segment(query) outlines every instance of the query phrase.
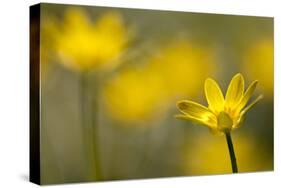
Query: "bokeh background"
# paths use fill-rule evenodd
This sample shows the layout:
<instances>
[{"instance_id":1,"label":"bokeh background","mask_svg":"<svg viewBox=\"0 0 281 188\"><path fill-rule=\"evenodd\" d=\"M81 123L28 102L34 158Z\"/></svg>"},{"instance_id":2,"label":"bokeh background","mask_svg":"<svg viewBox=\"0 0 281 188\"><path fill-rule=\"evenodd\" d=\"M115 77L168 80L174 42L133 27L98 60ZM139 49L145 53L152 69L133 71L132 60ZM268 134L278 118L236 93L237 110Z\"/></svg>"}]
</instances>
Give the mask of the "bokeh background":
<instances>
[{"instance_id":1,"label":"bokeh background","mask_svg":"<svg viewBox=\"0 0 281 188\"><path fill-rule=\"evenodd\" d=\"M238 164L239 172L252 172L273 170L273 25L273 18L165 11L51 4L41 4L40 80L41 85L41 179L43 184L148 178L218 174L231 173L231 165L224 136L213 136L206 127L175 119L174 115L178 113L176 102L183 99L193 100L205 105L204 82L206 78L211 77L217 81L225 93L229 82L233 75L239 72L243 74L247 86L256 79L260 82L254 95L263 94L265 98L249 112L243 126L232 133L233 140Z\"/></svg>"}]
</instances>

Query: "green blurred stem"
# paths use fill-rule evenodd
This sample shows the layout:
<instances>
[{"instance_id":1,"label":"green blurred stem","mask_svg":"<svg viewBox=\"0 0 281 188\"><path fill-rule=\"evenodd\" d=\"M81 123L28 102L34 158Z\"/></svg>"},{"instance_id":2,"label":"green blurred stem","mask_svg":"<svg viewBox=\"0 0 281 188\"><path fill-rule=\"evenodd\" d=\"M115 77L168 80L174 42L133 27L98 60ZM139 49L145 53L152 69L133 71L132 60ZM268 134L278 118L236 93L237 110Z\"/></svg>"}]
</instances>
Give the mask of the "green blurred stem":
<instances>
[{"instance_id":1,"label":"green blurred stem","mask_svg":"<svg viewBox=\"0 0 281 188\"><path fill-rule=\"evenodd\" d=\"M238 172L237 161L236 163L236 158L233 145L231 135L229 131L226 131L225 134L226 138L229 151L230 159L231 159L232 171L233 173L237 173Z\"/></svg>"},{"instance_id":2,"label":"green blurred stem","mask_svg":"<svg viewBox=\"0 0 281 188\"><path fill-rule=\"evenodd\" d=\"M100 181L102 179L101 175L99 155L99 150L98 145L99 147L98 130L98 96L99 90L98 81L98 77L95 76L93 79L89 79L89 72L82 72L80 76L81 76L80 99L81 97L81 118L83 129L84 142L84 146L86 150L86 156L89 162L91 163L89 173L91 177L90 178L94 175L96 181ZM88 81L92 80L93 83ZM94 90L91 89L94 88Z\"/></svg>"},{"instance_id":3,"label":"green blurred stem","mask_svg":"<svg viewBox=\"0 0 281 188\"><path fill-rule=\"evenodd\" d=\"M93 146L93 151L94 157L93 155L96 180L98 181L102 180L102 176L100 163L100 159L99 154L100 154L99 149L99 140L98 125L99 103L98 105L99 97L99 92L100 84L99 86L100 81L99 76L97 72L95 72L96 74L94 80L93 78L94 81L95 82L90 85L94 87L94 91L92 92L90 92L91 98L92 99L90 104L92 108L91 107L90 113L91 121L90 121L93 128L92 140Z\"/></svg>"}]
</instances>

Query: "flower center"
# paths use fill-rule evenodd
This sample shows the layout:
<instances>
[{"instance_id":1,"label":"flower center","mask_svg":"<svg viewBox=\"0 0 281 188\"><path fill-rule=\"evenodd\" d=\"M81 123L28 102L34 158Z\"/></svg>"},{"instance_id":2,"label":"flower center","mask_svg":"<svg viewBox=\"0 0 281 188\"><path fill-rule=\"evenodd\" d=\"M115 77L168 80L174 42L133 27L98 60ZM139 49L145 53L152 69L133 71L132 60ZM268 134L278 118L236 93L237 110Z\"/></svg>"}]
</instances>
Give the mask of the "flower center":
<instances>
[{"instance_id":1,"label":"flower center","mask_svg":"<svg viewBox=\"0 0 281 188\"><path fill-rule=\"evenodd\" d=\"M226 112L222 111L222 113L221 111L217 117L218 127L218 129L221 131L230 131L232 127L233 123L233 120L231 118Z\"/></svg>"}]
</instances>

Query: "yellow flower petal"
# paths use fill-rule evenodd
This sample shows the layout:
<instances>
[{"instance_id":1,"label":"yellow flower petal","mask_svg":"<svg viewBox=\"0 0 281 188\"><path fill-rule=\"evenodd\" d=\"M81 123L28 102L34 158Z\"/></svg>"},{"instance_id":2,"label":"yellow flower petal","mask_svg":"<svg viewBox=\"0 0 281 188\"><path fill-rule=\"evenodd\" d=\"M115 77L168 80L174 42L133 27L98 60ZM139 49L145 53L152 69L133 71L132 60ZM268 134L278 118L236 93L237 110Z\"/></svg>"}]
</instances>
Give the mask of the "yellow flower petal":
<instances>
[{"instance_id":1,"label":"yellow flower petal","mask_svg":"<svg viewBox=\"0 0 281 188\"><path fill-rule=\"evenodd\" d=\"M255 104L263 98L263 95L259 95L254 101L249 104L246 108L242 110L241 115L242 116L244 116Z\"/></svg>"},{"instance_id":2,"label":"yellow flower petal","mask_svg":"<svg viewBox=\"0 0 281 188\"><path fill-rule=\"evenodd\" d=\"M245 119L246 115L246 114L257 102L263 98L263 95L258 96L250 105L249 105L241 112L240 117L237 121L237 122L234 123L233 128L235 129L241 127Z\"/></svg>"},{"instance_id":3,"label":"yellow flower petal","mask_svg":"<svg viewBox=\"0 0 281 188\"><path fill-rule=\"evenodd\" d=\"M209 107L215 114L219 114L224 108L224 97L218 84L212 79L208 78L205 82L205 93L207 101L209 105Z\"/></svg>"},{"instance_id":4,"label":"yellow flower petal","mask_svg":"<svg viewBox=\"0 0 281 188\"><path fill-rule=\"evenodd\" d=\"M242 114L237 121L235 121L233 125L233 129L236 129L242 126L244 122L245 118L245 115Z\"/></svg>"},{"instance_id":5,"label":"yellow flower petal","mask_svg":"<svg viewBox=\"0 0 281 188\"><path fill-rule=\"evenodd\" d=\"M253 94L254 91L257 85L258 81L257 80L253 82L252 82L246 91L243 97L242 97L240 102L236 109L236 112L239 113L245 106Z\"/></svg>"},{"instance_id":6,"label":"yellow flower petal","mask_svg":"<svg viewBox=\"0 0 281 188\"><path fill-rule=\"evenodd\" d=\"M216 124L213 123L215 122L209 121L202 121L202 119L200 119L184 114L177 114L179 115L175 115L175 118L179 119L188 120L196 124L203 125L208 127L213 130L217 129L216 128Z\"/></svg>"},{"instance_id":7,"label":"yellow flower petal","mask_svg":"<svg viewBox=\"0 0 281 188\"><path fill-rule=\"evenodd\" d=\"M181 112L185 114L187 117L187 119L194 119L203 123L206 125L211 126L216 126L217 122L216 117L209 109L202 105L191 101L185 100L177 102L177 106Z\"/></svg>"},{"instance_id":8,"label":"yellow flower petal","mask_svg":"<svg viewBox=\"0 0 281 188\"><path fill-rule=\"evenodd\" d=\"M228 87L227 94L226 92L225 104L226 110L230 110L230 111L234 110L240 101L241 97L243 96L244 90L244 80L243 76L239 73L232 78L232 79Z\"/></svg>"}]
</instances>

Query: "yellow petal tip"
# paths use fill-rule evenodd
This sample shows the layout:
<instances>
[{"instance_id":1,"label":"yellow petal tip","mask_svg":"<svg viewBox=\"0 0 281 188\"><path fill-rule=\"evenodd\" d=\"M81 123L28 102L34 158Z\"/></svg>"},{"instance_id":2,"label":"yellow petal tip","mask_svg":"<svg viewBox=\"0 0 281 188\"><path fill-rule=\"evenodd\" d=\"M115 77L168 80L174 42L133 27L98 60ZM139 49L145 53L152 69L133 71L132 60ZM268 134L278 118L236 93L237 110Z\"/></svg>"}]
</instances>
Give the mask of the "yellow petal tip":
<instances>
[{"instance_id":1,"label":"yellow petal tip","mask_svg":"<svg viewBox=\"0 0 281 188\"><path fill-rule=\"evenodd\" d=\"M205 81L205 88L207 83L208 85L208 81L210 83L211 82L215 82L216 84L216 81L215 80L211 78L207 78Z\"/></svg>"},{"instance_id":2,"label":"yellow petal tip","mask_svg":"<svg viewBox=\"0 0 281 188\"><path fill-rule=\"evenodd\" d=\"M256 86L257 85L259 81L258 80L254 80L251 85L255 85Z\"/></svg>"},{"instance_id":3,"label":"yellow petal tip","mask_svg":"<svg viewBox=\"0 0 281 188\"><path fill-rule=\"evenodd\" d=\"M244 83L244 78L242 74L240 73L238 73L234 75L236 76L233 77L233 79L238 78L242 80L243 80Z\"/></svg>"},{"instance_id":4,"label":"yellow petal tip","mask_svg":"<svg viewBox=\"0 0 281 188\"><path fill-rule=\"evenodd\" d=\"M243 77L241 73L237 73L237 75L236 73L234 77L239 77L237 76L241 77L239 76Z\"/></svg>"},{"instance_id":5,"label":"yellow petal tip","mask_svg":"<svg viewBox=\"0 0 281 188\"><path fill-rule=\"evenodd\" d=\"M176 104L176 106L179 108L177 109L182 109L182 105L184 102L184 100L180 100L182 101L178 101Z\"/></svg>"}]
</instances>

